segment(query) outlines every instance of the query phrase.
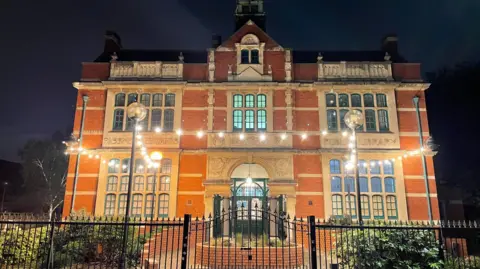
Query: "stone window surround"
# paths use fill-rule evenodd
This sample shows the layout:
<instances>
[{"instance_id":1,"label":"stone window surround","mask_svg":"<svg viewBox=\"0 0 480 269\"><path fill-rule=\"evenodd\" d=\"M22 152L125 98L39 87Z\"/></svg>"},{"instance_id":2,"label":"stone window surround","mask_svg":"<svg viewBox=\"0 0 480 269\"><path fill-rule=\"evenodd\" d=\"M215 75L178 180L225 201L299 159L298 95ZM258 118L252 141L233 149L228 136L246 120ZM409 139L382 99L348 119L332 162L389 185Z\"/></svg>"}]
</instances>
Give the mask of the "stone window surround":
<instances>
[{"instance_id":1,"label":"stone window surround","mask_svg":"<svg viewBox=\"0 0 480 269\"><path fill-rule=\"evenodd\" d=\"M265 133L273 132L273 110L274 112L273 103L273 90L261 91L254 89L251 90L227 90L226 99L227 97L227 117L226 115L227 128L226 132L233 132L233 110L236 108L233 108L233 96L236 94L240 94L244 96L248 94L251 94L255 96L255 105L256 103L256 99L258 94L262 94L266 95L266 107L260 109L266 110L267 116L267 127ZM251 109L257 110L257 108L253 108Z\"/></svg>"},{"instance_id":2,"label":"stone window surround","mask_svg":"<svg viewBox=\"0 0 480 269\"><path fill-rule=\"evenodd\" d=\"M251 67L255 70L260 74L264 75L264 59L265 43L259 41L258 37L253 34L246 34L242 39L240 43L235 43L237 55L236 74L239 74ZM250 51L255 49L259 51L259 64L241 64L241 50L249 50L249 59L251 55Z\"/></svg>"}]
</instances>

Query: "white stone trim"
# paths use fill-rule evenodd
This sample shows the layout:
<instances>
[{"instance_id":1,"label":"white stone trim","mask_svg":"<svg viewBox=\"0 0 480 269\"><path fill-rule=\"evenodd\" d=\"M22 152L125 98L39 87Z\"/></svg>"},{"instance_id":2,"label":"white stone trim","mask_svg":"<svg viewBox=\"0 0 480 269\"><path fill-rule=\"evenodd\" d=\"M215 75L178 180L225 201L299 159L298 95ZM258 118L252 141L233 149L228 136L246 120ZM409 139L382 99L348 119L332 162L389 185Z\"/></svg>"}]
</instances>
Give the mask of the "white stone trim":
<instances>
[{"instance_id":1,"label":"white stone trim","mask_svg":"<svg viewBox=\"0 0 480 269\"><path fill-rule=\"evenodd\" d=\"M177 194L180 195L203 195L206 193L203 191L178 191Z\"/></svg>"},{"instance_id":2,"label":"white stone trim","mask_svg":"<svg viewBox=\"0 0 480 269\"><path fill-rule=\"evenodd\" d=\"M75 195L78 196L90 196L95 195L98 193L95 191L76 191ZM72 192L70 191L66 191L65 194L68 195L72 195Z\"/></svg>"},{"instance_id":3,"label":"white stone trim","mask_svg":"<svg viewBox=\"0 0 480 269\"><path fill-rule=\"evenodd\" d=\"M402 112L416 112L416 108L397 108L397 111ZM419 111L425 112L427 111L426 108L419 108Z\"/></svg>"},{"instance_id":4,"label":"white stone trim","mask_svg":"<svg viewBox=\"0 0 480 269\"><path fill-rule=\"evenodd\" d=\"M404 179L424 179L424 176L420 175L404 175ZM435 180L435 176L428 176L428 180L429 179Z\"/></svg>"},{"instance_id":5,"label":"white stone trim","mask_svg":"<svg viewBox=\"0 0 480 269\"><path fill-rule=\"evenodd\" d=\"M178 177L199 177L199 178L203 177L203 174L199 173L182 173L178 175L180 176Z\"/></svg>"},{"instance_id":6,"label":"white stone trim","mask_svg":"<svg viewBox=\"0 0 480 269\"><path fill-rule=\"evenodd\" d=\"M318 192L302 191L298 191L297 190L296 195L308 196L306 195L311 196L309 195L316 196L322 196L324 195L323 192Z\"/></svg>"},{"instance_id":7,"label":"white stone trim","mask_svg":"<svg viewBox=\"0 0 480 269\"><path fill-rule=\"evenodd\" d=\"M426 199L427 195L426 193L408 193L407 192L406 197L425 197ZM437 197L437 193L430 193L429 195L432 199L432 197L435 198Z\"/></svg>"},{"instance_id":8,"label":"white stone trim","mask_svg":"<svg viewBox=\"0 0 480 269\"><path fill-rule=\"evenodd\" d=\"M100 176L98 175L100 174L90 173L92 174L84 173L83 174L81 173L77 176L80 177L88 177L92 178ZM68 172L67 177L73 177L76 175L73 173L69 173Z\"/></svg>"},{"instance_id":9,"label":"white stone trim","mask_svg":"<svg viewBox=\"0 0 480 269\"><path fill-rule=\"evenodd\" d=\"M303 174L298 174L297 177L302 178L318 178L318 177L322 178L324 176L321 174L317 174L301 173Z\"/></svg>"},{"instance_id":10,"label":"white stone trim","mask_svg":"<svg viewBox=\"0 0 480 269\"><path fill-rule=\"evenodd\" d=\"M88 107L87 105L86 110L104 110L107 108L103 107ZM76 110L83 110L83 107L82 106L78 106L77 105Z\"/></svg>"}]
</instances>

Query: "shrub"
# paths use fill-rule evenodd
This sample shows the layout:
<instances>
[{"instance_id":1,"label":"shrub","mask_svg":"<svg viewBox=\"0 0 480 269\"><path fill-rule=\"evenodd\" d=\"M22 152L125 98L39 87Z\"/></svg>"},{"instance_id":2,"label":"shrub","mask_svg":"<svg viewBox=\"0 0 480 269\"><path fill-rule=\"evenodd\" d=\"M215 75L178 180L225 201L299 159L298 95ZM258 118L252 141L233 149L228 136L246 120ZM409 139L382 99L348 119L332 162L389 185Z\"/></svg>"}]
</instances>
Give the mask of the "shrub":
<instances>
[{"instance_id":1,"label":"shrub","mask_svg":"<svg viewBox=\"0 0 480 269\"><path fill-rule=\"evenodd\" d=\"M435 237L434 231L426 230L386 229L377 229L365 228L362 230L358 229L346 231L336 235L336 244L337 242L336 254L340 260L340 264L348 268L364 268L375 269L386 268L401 269L405 268L416 269L433 269L442 268L442 263L439 259L438 242Z\"/></svg>"},{"instance_id":2,"label":"shrub","mask_svg":"<svg viewBox=\"0 0 480 269\"><path fill-rule=\"evenodd\" d=\"M17 226L8 229L0 234L0 264L11 265L17 265L35 263L39 257L42 257L41 253L42 253L41 245L46 241L48 236L47 229L39 227L40 228L23 229Z\"/></svg>"}]
</instances>

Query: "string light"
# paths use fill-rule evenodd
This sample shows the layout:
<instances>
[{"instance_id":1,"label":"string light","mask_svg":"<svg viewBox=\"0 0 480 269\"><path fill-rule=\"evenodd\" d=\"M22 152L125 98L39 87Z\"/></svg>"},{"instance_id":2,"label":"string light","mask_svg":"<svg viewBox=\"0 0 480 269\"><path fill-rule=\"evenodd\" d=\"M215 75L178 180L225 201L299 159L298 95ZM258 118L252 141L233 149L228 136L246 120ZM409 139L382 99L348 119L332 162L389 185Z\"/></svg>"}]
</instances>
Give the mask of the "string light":
<instances>
[{"instance_id":1,"label":"string light","mask_svg":"<svg viewBox=\"0 0 480 269\"><path fill-rule=\"evenodd\" d=\"M347 131L343 131L342 134L343 137L346 137L348 135Z\"/></svg>"},{"instance_id":2,"label":"string light","mask_svg":"<svg viewBox=\"0 0 480 269\"><path fill-rule=\"evenodd\" d=\"M224 132L219 132L218 135L218 137L223 138L224 136Z\"/></svg>"},{"instance_id":3,"label":"string light","mask_svg":"<svg viewBox=\"0 0 480 269\"><path fill-rule=\"evenodd\" d=\"M240 141L241 140L244 140L245 136L242 132L239 136Z\"/></svg>"},{"instance_id":4,"label":"string light","mask_svg":"<svg viewBox=\"0 0 480 269\"><path fill-rule=\"evenodd\" d=\"M328 134L329 133L325 130L323 130L321 134L324 136Z\"/></svg>"},{"instance_id":5,"label":"string light","mask_svg":"<svg viewBox=\"0 0 480 269\"><path fill-rule=\"evenodd\" d=\"M260 141L265 141L266 139L266 135L262 133L261 135L260 133Z\"/></svg>"},{"instance_id":6,"label":"string light","mask_svg":"<svg viewBox=\"0 0 480 269\"><path fill-rule=\"evenodd\" d=\"M202 138L204 136L204 132L200 130L200 131L197 132L196 135L198 138Z\"/></svg>"},{"instance_id":7,"label":"string light","mask_svg":"<svg viewBox=\"0 0 480 269\"><path fill-rule=\"evenodd\" d=\"M159 127L156 127L155 130L156 133L159 133L163 130Z\"/></svg>"},{"instance_id":8,"label":"string light","mask_svg":"<svg viewBox=\"0 0 480 269\"><path fill-rule=\"evenodd\" d=\"M177 129L176 132L177 135L180 136L184 133L183 132L181 129Z\"/></svg>"},{"instance_id":9,"label":"string light","mask_svg":"<svg viewBox=\"0 0 480 269\"><path fill-rule=\"evenodd\" d=\"M282 133L284 134L281 134L281 139L284 140L287 138L287 134L286 133Z\"/></svg>"},{"instance_id":10,"label":"string light","mask_svg":"<svg viewBox=\"0 0 480 269\"><path fill-rule=\"evenodd\" d=\"M305 133L304 132L301 136L302 140L303 140L307 139L308 135Z\"/></svg>"}]
</instances>

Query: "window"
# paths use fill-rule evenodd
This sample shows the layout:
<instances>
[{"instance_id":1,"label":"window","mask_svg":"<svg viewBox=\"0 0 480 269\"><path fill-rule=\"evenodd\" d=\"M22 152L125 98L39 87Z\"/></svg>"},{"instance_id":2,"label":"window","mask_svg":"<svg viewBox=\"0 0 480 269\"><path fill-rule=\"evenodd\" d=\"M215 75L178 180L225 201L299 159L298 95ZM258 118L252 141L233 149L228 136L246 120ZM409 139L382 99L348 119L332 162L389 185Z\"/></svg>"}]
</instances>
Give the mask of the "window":
<instances>
[{"instance_id":1,"label":"window","mask_svg":"<svg viewBox=\"0 0 480 269\"><path fill-rule=\"evenodd\" d=\"M353 192L355 192L355 182L353 177L345 177L345 189L344 191L348 193Z\"/></svg>"},{"instance_id":2,"label":"window","mask_svg":"<svg viewBox=\"0 0 480 269\"><path fill-rule=\"evenodd\" d=\"M361 177L359 178L360 184L360 192L368 192L368 178L366 177Z\"/></svg>"},{"instance_id":3,"label":"window","mask_svg":"<svg viewBox=\"0 0 480 269\"><path fill-rule=\"evenodd\" d=\"M266 106L266 95L262 94L258 94L257 97L257 107L260 108L265 108Z\"/></svg>"},{"instance_id":4,"label":"window","mask_svg":"<svg viewBox=\"0 0 480 269\"><path fill-rule=\"evenodd\" d=\"M352 94L351 97L352 107L362 107L361 100L361 95L359 94Z\"/></svg>"},{"instance_id":5,"label":"window","mask_svg":"<svg viewBox=\"0 0 480 269\"><path fill-rule=\"evenodd\" d=\"M250 94L247 94L245 97L245 107L249 108L253 108L255 103L254 99L255 99L254 95Z\"/></svg>"},{"instance_id":6,"label":"window","mask_svg":"<svg viewBox=\"0 0 480 269\"><path fill-rule=\"evenodd\" d=\"M383 200L382 196L378 195L374 195L373 194L372 199L373 215L375 219L384 219Z\"/></svg>"},{"instance_id":7,"label":"window","mask_svg":"<svg viewBox=\"0 0 480 269\"><path fill-rule=\"evenodd\" d=\"M258 119L257 120L258 123L257 130L261 131L265 131L266 129L266 111L264 110L258 110L257 115Z\"/></svg>"},{"instance_id":8,"label":"window","mask_svg":"<svg viewBox=\"0 0 480 269\"><path fill-rule=\"evenodd\" d=\"M171 131L173 130L174 122L174 111L171 109L166 109L164 112L164 121L163 130L166 131Z\"/></svg>"},{"instance_id":9,"label":"window","mask_svg":"<svg viewBox=\"0 0 480 269\"><path fill-rule=\"evenodd\" d=\"M123 93L119 93L115 95L115 106L121 106L121 107L125 106L125 94Z\"/></svg>"},{"instance_id":10,"label":"window","mask_svg":"<svg viewBox=\"0 0 480 269\"><path fill-rule=\"evenodd\" d=\"M170 177L168 176L162 176L160 179L160 191L170 191Z\"/></svg>"},{"instance_id":11,"label":"window","mask_svg":"<svg viewBox=\"0 0 480 269\"><path fill-rule=\"evenodd\" d=\"M141 217L142 213L143 203L143 198L142 194L134 194L132 200L132 205L131 212L134 217Z\"/></svg>"},{"instance_id":12,"label":"window","mask_svg":"<svg viewBox=\"0 0 480 269\"><path fill-rule=\"evenodd\" d=\"M337 119L336 110L327 110L327 118L328 130L331 131L337 131L338 129L337 123Z\"/></svg>"},{"instance_id":13,"label":"window","mask_svg":"<svg viewBox=\"0 0 480 269\"><path fill-rule=\"evenodd\" d=\"M120 164L120 160L118 159L111 159L108 164L108 173L117 173L119 172Z\"/></svg>"},{"instance_id":14,"label":"window","mask_svg":"<svg viewBox=\"0 0 480 269\"><path fill-rule=\"evenodd\" d=\"M128 101L127 106L137 101L138 96L139 95L135 93L132 93L128 94Z\"/></svg>"},{"instance_id":15,"label":"window","mask_svg":"<svg viewBox=\"0 0 480 269\"><path fill-rule=\"evenodd\" d=\"M125 215L126 211L126 206L127 194L121 194L119 195L118 204L118 210L117 214L120 215Z\"/></svg>"},{"instance_id":16,"label":"window","mask_svg":"<svg viewBox=\"0 0 480 269\"><path fill-rule=\"evenodd\" d=\"M349 96L346 94L339 94L339 106L342 107L349 107Z\"/></svg>"},{"instance_id":17,"label":"window","mask_svg":"<svg viewBox=\"0 0 480 269\"><path fill-rule=\"evenodd\" d=\"M124 173L129 173L130 169L130 159L128 158L126 158L122 160L121 172Z\"/></svg>"},{"instance_id":18,"label":"window","mask_svg":"<svg viewBox=\"0 0 480 269\"><path fill-rule=\"evenodd\" d=\"M119 177L113 176L109 176L107 179L107 185L106 190L109 191L115 191L117 190L118 178Z\"/></svg>"},{"instance_id":19,"label":"window","mask_svg":"<svg viewBox=\"0 0 480 269\"><path fill-rule=\"evenodd\" d=\"M172 163L171 159L163 159L162 162L161 169L161 173L164 174L170 174L171 172L172 167Z\"/></svg>"},{"instance_id":20,"label":"window","mask_svg":"<svg viewBox=\"0 0 480 269\"><path fill-rule=\"evenodd\" d=\"M235 108L239 108L243 107L243 96L238 94L237 94L233 96L233 101L234 99L233 106Z\"/></svg>"},{"instance_id":21,"label":"window","mask_svg":"<svg viewBox=\"0 0 480 269\"><path fill-rule=\"evenodd\" d=\"M394 175L394 170L393 163L391 161L387 160L385 161L384 162L383 166L384 174L387 175Z\"/></svg>"},{"instance_id":22,"label":"window","mask_svg":"<svg viewBox=\"0 0 480 269\"><path fill-rule=\"evenodd\" d=\"M352 218L356 218L356 200L354 195L347 195L346 198L346 208L347 214L351 216Z\"/></svg>"},{"instance_id":23,"label":"window","mask_svg":"<svg viewBox=\"0 0 480 269\"><path fill-rule=\"evenodd\" d=\"M174 107L175 105L175 94L169 93L168 92L165 96L165 107Z\"/></svg>"},{"instance_id":24,"label":"window","mask_svg":"<svg viewBox=\"0 0 480 269\"><path fill-rule=\"evenodd\" d=\"M161 217L168 217L169 203L169 195L167 194L161 194L159 195L158 206L158 216Z\"/></svg>"},{"instance_id":25,"label":"window","mask_svg":"<svg viewBox=\"0 0 480 269\"><path fill-rule=\"evenodd\" d=\"M160 107L162 106L163 98L163 94L159 93L155 94L153 94L153 99L152 106L155 107Z\"/></svg>"},{"instance_id":26,"label":"window","mask_svg":"<svg viewBox=\"0 0 480 269\"><path fill-rule=\"evenodd\" d=\"M371 180L371 191L377 193L381 193L382 191L382 182L380 178L378 177L372 177Z\"/></svg>"},{"instance_id":27,"label":"window","mask_svg":"<svg viewBox=\"0 0 480 269\"><path fill-rule=\"evenodd\" d=\"M331 192L342 192L342 181L341 177L335 176L333 176L331 180Z\"/></svg>"},{"instance_id":28,"label":"window","mask_svg":"<svg viewBox=\"0 0 480 269\"><path fill-rule=\"evenodd\" d=\"M120 192L126 192L128 189L128 185L129 177L127 176L122 176L121 179L120 188Z\"/></svg>"},{"instance_id":29,"label":"window","mask_svg":"<svg viewBox=\"0 0 480 269\"><path fill-rule=\"evenodd\" d=\"M374 107L374 99L372 94L364 94L364 107Z\"/></svg>"},{"instance_id":30,"label":"window","mask_svg":"<svg viewBox=\"0 0 480 269\"><path fill-rule=\"evenodd\" d=\"M375 111L370 109L366 109L368 110L365 110L365 120L366 130L369 131L376 131L376 126Z\"/></svg>"},{"instance_id":31,"label":"window","mask_svg":"<svg viewBox=\"0 0 480 269\"><path fill-rule=\"evenodd\" d=\"M245 129L248 133L250 130L250 132L254 131L254 121L255 123L254 116L254 111L252 110L247 110L245 114Z\"/></svg>"},{"instance_id":32,"label":"window","mask_svg":"<svg viewBox=\"0 0 480 269\"><path fill-rule=\"evenodd\" d=\"M141 94L140 99L140 103L144 105L146 107L150 107L150 94Z\"/></svg>"},{"instance_id":33,"label":"window","mask_svg":"<svg viewBox=\"0 0 480 269\"><path fill-rule=\"evenodd\" d=\"M146 115L144 119L138 122L138 124L142 129L143 130L149 130L148 126L149 124L149 111L147 108L146 113Z\"/></svg>"},{"instance_id":34,"label":"window","mask_svg":"<svg viewBox=\"0 0 480 269\"><path fill-rule=\"evenodd\" d=\"M136 159L135 162L135 173L144 173L145 171L145 167L144 160L142 159Z\"/></svg>"},{"instance_id":35,"label":"window","mask_svg":"<svg viewBox=\"0 0 480 269\"><path fill-rule=\"evenodd\" d=\"M254 64L259 64L259 51L257 50L251 50L251 63Z\"/></svg>"},{"instance_id":36,"label":"window","mask_svg":"<svg viewBox=\"0 0 480 269\"><path fill-rule=\"evenodd\" d=\"M389 127L388 112L385 110L378 110L379 128L380 131L389 131Z\"/></svg>"},{"instance_id":37,"label":"window","mask_svg":"<svg viewBox=\"0 0 480 269\"><path fill-rule=\"evenodd\" d=\"M370 163L370 173L372 174L379 175L381 173L380 170L380 165L378 161L379 160L372 160Z\"/></svg>"},{"instance_id":38,"label":"window","mask_svg":"<svg viewBox=\"0 0 480 269\"><path fill-rule=\"evenodd\" d=\"M376 94L377 103L377 107L387 107L387 102L386 95L384 94Z\"/></svg>"},{"instance_id":39,"label":"window","mask_svg":"<svg viewBox=\"0 0 480 269\"><path fill-rule=\"evenodd\" d=\"M336 95L334 94L326 94L326 106L329 107L336 107Z\"/></svg>"},{"instance_id":40,"label":"window","mask_svg":"<svg viewBox=\"0 0 480 269\"><path fill-rule=\"evenodd\" d=\"M245 49L241 51L241 64L248 64L249 62L249 51Z\"/></svg>"},{"instance_id":41,"label":"window","mask_svg":"<svg viewBox=\"0 0 480 269\"><path fill-rule=\"evenodd\" d=\"M334 160L330 160L330 174L341 174L341 165L339 160L335 160L334 158Z\"/></svg>"},{"instance_id":42,"label":"window","mask_svg":"<svg viewBox=\"0 0 480 269\"><path fill-rule=\"evenodd\" d=\"M154 200L153 202L154 195L152 194L147 194L145 200L145 217L149 218L153 218L153 206Z\"/></svg>"},{"instance_id":43,"label":"window","mask_svg":"<svg viewBox=\"0 0 480 269\"><path fill-rule=\"evenodd\" d=\"M390 193L395 193L395 179L391 177L387 177L386 179L385 177L385 192Z\"/></svg>"},{"instance_id":44,"label":"window","mask_svg":"<svg viewBox=\"0 0 480 269\"><path fill-rule=\"evenodd\" d=\"M340 127L343 131L344 130L348 129L348 127L345 122L345 115L350 111L343 109L341 110L340 111Z\"/></svg>"},{"instance_id":45,"label":"window","mask_svg":"<svg viewBox=\"0 0 480 269\"><path fill-rule=\"evenodd\" d=\"M370 209L369 196L365 195L361 195L360 198L361 196L362 217L366 219L369 219L370 217Z\"/></svg>"},{"instance_id":46,"label":"window","mask_svg":"<svg viewBox=\"0 0 480 269\"><path fill-rule=\"evenodd\" d=\"M388 195L386 198L386 202L387 216L388 219L397 219L398 217L397 210L397 206L396 197L392 195Z\"/></svg>"},{"instance_id":47,"label":"window","mask_svg":"<svg viewBox=\"0 0 480 269\"><path fill-rule=\"evenodd\" d=\"M126 117L127 119L125 130L132 131L133 129L134 124L134 120L130 118L128 116Z\"/></svg>"},{"instance_id":48,"label":"window","mask_svg":"<svg viewBox=\"0 0 480 269\"><path fill-rule=\"evenodd\" d=\"M154 191L154 177L152 176L148 176L147 179L146 191Z\"/></svg>"},{"instance_id":49,"label":"window","mask_svg":"<svg viewBox=\"0 0 480 269\"><path fill-rule=\"evenodd\" d=\"M151 115L151 129L153 130L156 128L161 128L161 122L162 114L162 110L158 109L153 109Z\"/></svg>"},{"instance_id":50,"label":"window","mask_svg":"<svg viewBox=\"0 0 480 269\"><path fill-rule=\"evenodd\" d=\"M358 166L359 172L360 174L364 175L368 173L367 170L367 164L365 160L359 160L359 168Z\"/></svg>"},{"instance_id":51,"label":"window","mask_svg":"<svg viewBox=\"0 0 480 269\"><path fill-rule=\"evenodd\" d=\"M114 112L113 121L113 125L112 130L117 131L119 131L123 130L124 114L124 109L115 109Z\"/></svg>"},{"instance_id":52,"label":"window","mask_svg":"<svg viewBox=\"0 0 480 269\"><path fill-rule=\"evenodd\" d=\"M234 112L233 110L233 131L235 132L239 132L243 131L243 111L239 110L235 110Z\"/></svg>"},{"instance_id":53,"label":"window","mask_svg":"<svg viewBox=\"0 0 480 269\"><path fill-rule=\"evenodd\" d=\"M356 128L356 132L363 132L364 128L364 124L361 125ZM354 110L359 111L363 114L364 114L360 109L356 109Z\"/></svg>"},{"instance_id":54,"label":"window","mask_svg":"<svg viewBox=\"0 0 480 269\"><path fill-rule=\"evenodd\" d=\"M115 213L115 203L116 198L114 194L107 194L105 198L105 206L104 215L107 216L113 216Z\"/></svg>"},{"instance_id":55,"label":"window","mask_svg":"<svg viewBox=\"0 0 480 269\"><path fill-rule=\"evenodd\" d=\"M144 191L144 177L142 176L135 176L134 181L133 191Z\"/></svg>"},{"instance_id":56,"label":"window","mask_svg":"<svg viewBox=\"0 0 480 269\"><path fill-rule=\"evenodd\" d=\"M342 196L337 194L333 195L332 196L332 215L335 216L343 216L343 205Z\"/></svg>"}]
</instances>

